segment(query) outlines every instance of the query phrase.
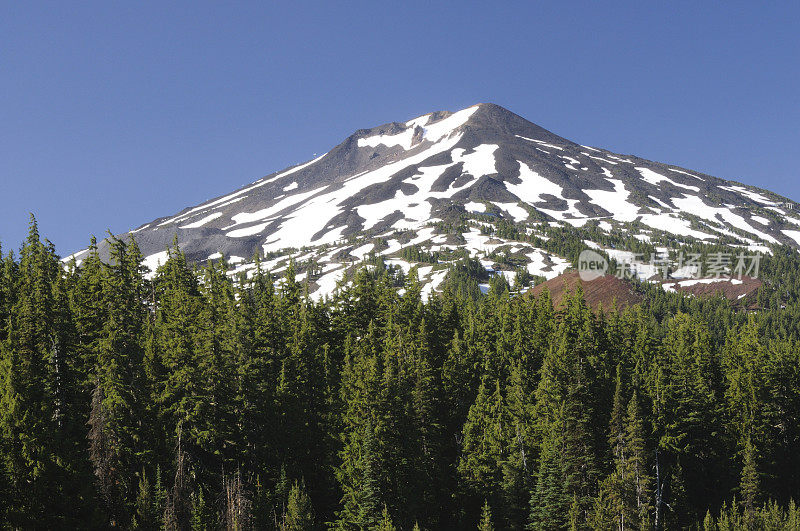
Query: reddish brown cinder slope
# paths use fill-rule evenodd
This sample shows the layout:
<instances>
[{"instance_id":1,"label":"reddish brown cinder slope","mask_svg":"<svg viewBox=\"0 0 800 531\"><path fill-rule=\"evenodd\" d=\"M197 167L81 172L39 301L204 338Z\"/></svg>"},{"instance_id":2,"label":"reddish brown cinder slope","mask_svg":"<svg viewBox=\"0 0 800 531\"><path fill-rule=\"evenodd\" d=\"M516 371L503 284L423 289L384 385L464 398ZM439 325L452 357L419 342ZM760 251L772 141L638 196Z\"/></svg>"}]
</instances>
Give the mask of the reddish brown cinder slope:
<instances>
[{"instance_id":1,"label":"reddish brown cinder slope","mask_svg":"<svg viewBox=\"0 0 800 531\"><path fill-rule=\"evenodd\" d=\"M635 291L633 285L612 275L606 275L590 281L585 281L581 279L577 271L570 271L536 286L530 291L531 295L538 297L546 287L549 292L555 308L560 308L565 295L576 291L579 285L583 288L584 298L588 306L596 311L602 304L603 310L611 310L615 300L618 310L641 302L643 299L641 295Z\"/></svg>"}]
</instances>

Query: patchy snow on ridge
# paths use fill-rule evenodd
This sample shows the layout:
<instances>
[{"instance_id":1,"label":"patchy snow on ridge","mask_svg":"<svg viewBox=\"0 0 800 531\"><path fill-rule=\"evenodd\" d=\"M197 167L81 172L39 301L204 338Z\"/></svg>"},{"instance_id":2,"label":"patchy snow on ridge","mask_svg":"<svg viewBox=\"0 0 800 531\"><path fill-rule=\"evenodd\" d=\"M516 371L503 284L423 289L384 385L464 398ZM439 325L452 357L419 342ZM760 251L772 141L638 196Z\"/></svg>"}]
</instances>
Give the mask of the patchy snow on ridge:
<instances>
[{"instance_id":1,"label":"patchy snow on ridge","mask_svg":"<svg viewBox=\"0 0 800 531\"><path fill-rule=\"evenodd\" d=\"M564 149L565 148L543 141L534 139L519 135L514 135L525 140L539 144L539 145L559 150L563 151Z\"/></svg>"},{"instance_id":2,"label":"patchy snow on ridge","mask_svg":"<svg viewBox=\"0 0 800 531\"><path fill-rule=\"evenodd\" d=\"M671 168L669 168L669 171L682 174L687 176L692 177L701 181L704 181L704 179L698 176L688 172L677 169Z\"/></svg>"},{"instance_id":3,"label":"patchy snow on ridge","mask_svg":"<svg viewBox=\"0 0 800 531\"><path fill-rule=\"evenodd\" d=\"M693 229L690 222L687 219L679 218L676 214L668 213L662 214L646 214L641 217L640 221L644 224L655 229L676 235L696 238L702 240L716 239L716 236Z\"/></svg>"},{"instance_id":4,"label":"patchy snow on ridge","mask_svg":"<svg viewBox=\"0 0 800 531\"><path fill-rule=\"evenodd\" d=\"M448 135L465 123L469 118L480 106L476 105L462 110L432 124L427 125L431 115L425 115L406 122L407 128L399 133L392 135L378 135L358 139L357 146L362 147L375 147L379 145L392 146L399 146L406 150L413 148L413 141L417 127L422 127L422 139L432 142L436 142Z\"/></svg>"},{"instance_id":5,"label":"patchy snow on ridge","mask_svg":"<svg viewBox=\"0 0 800 531\"><path fill-rule=\"evenodd\" d=\"M737 193L754 201L762 204L771 206L775 206L777 204L775 202L758 193L741 186L733 185L735 186L719 186L719 188Z\"/></svg>"},{"instance_id":6,"label":"patchy snow on ridge","mask_svg":"<svg viewBox=\"0 0 800 531\"><path fill-rule=\"evenodd\" d=\"M251 185L238 191L213 201L209 203L205 203L192 209L187 213L173 217L158 225L161 226L185 219L195 212L213 207L218 208L232 199L240 196L254 189L283 177L297 172L317 162L326 156L327 152L317 158L284 171L269 179L257 181Z\"/></svg>"},{"instance_id":7,"label":"patchy snow on ridge","mask_svg":"<svg viewBox=\"0 0 800 531\"><path fill-rule=\"evenodd\" d=\"M713 207L704 203L700 197L692 195L684 194L682 198L673 198L672 201L678 209L683 211L713 222L719 223L720 219L737 228L755 235L762 240L772 243L777 243L777 240L773 237L756 229L746 222L744 218L734 213L728 208L721 208Z\"/></svg>"},{"instance_id":8,"label":"patchy snow on ridge","mask_svg":"<svg viewBox=\"0 0 800 531\"><path fill-rule=\"evenodd\" d=\"M201 219L192 223L180 226L179 228L184 229L198 228L216 219L217 219L224 214L220 212L216 212L204 217Z\"/></svg>"},{"instance_id":9,"label":"patchy snow on ridge","mask_svg":"<svg viewBox=\"0 0 800 531\"><path fill-rule=\"evenodd\" d=\"M486 211L486 205L483 203L469 202L464 205L466 211L473 212L482 213Z\"/></svg>"},{"instance_id":10,"label":"patchy snow on ridge","mask_svg":"<svg viewBox=\"0 0 800 531\"><path fill-rule=\"evenodd\" d=\"M560 233L549 228L556 227L578 234L579 240L601 240L580 232L581 227L597 227L610 237L603 244L624 253L628 242L644 241L659 246L724 240L724 245L755 250L777 242L800 248L800 220L794 210L795 203L770 192L635 157L619 155L597 148L578 145L496 106L485 103L452 113L437 112L360 131L321 157L267 176L228 194L140 226L134 234L150 264L156 265L175 233L188 259L198 262L225 256L233 271L251 275L255 266L243 259L257 252L270 253L261 266L279 274L294 258L314 297L332 293L337 281L373 253L406 270L417 265L400 258L402 250L413 244L448 261L467 253L495 273L512 277L518 268L551 278L570 265L564 259L533 248L529 242L505 240L500 234L528 234L549 241ZM427 297L439 289L448 263L422 266L420 276ZM496 252L512 255L507 263L491 254ZM106 260L109 244L101 242L99 251ZM499 230L498 223L514 225L514 231Z\"/></svg>"},{"instance_id":11,"label":"patchy snow on ridge","mask_svg":"<svg viewBox=\"0 0 800 531\"><path fill-rule=\"evenodd\" d=\"M675 186L694 191L695 192L701 191L698 187L681 184L648 168L640 167L635 168L641 175L643 180L657 187L662 182L667 182Z\"/></svg>"},{"instance_id":12,"label":"patchy snow on ridge","mask_svg":"<svg viewBox=\"0 0 800 531\"><path fill-rule=\"evenodd\" d=\"M783 230L782 232L787 236L793 239L799 244L800 244L800 231L788 230Z\"/></svg>"},{"instance_id":13,"label":"patchy snow on ridge","mask_svg":"<svg viewBox=\"0 0 800 531\"><path fill-rule=\"evenodd\" d=\"M382 145L389 147L394 146L399 146L406 150L411 149L415 131L413 127L410 127L401 132L393 135L378 135L370 137L358 139L357 145L360 147L375 147Z\"/></svg>"},{"instance_id":14,"label":"patchy snow on ridge","mask_svg":"<svg viewBox=\"0 0 800 531\"><path fill-rule=\"evenodd\" d=\"M296 245L297 241L321 245L334 242L341 237L341 232L347 227L343 226L326 232L320 238L313 240L314 235L323 230L330 221L342 211L341 201L354 196L366 187L380 182L384 182L403 169L417 164L436 154L449 150L460 140L460 134L445 139L416 154L346 181L339 187L327 192L323 191L294 208L282 222L279 229L270 236L263 246L264 253ZM365 225L373 226L385 216L386 212L373 212L365 221ZM363 215L359 206L359 215Z\"/></svg>"},{"instance_id":15,"label":"patchy snow on ridge","mask_svg":"<svg viewBox=\"0 0 800 531\"><path fill-rule=\"evenodd\" d=\"M269 221L255 225L238 229L236 229L226 233L226 236L234 238L241 238L259 234L265 230L268 225L273 221L269 219Z\"/></svg>"},{"instance_id":16,"label":"patchy snow on ridge","mask_svg":"<svg viewBox=\"0 0 800 531\"><path fill-rule=\"evenodd\" d=\"M479 109L480 105L475 105L459 111L441 120L423 127L424 133L423 138L432 142L436 142L449 135L456 129L465 124L474 113Z\"/></svg>"},{"instance_id":17,"label":"patchy snow on ridge","mask_svg":"<svg viewBox=\"0 0 800 531\"><path fill-rule=\"evenodd\" d=\"M529 214L527 210L521 207L516 203L510 203L492 202L497 206L512 216L514 220L518 222L523 221L529 217Z\"/></svg>"},{"instance_id":18,"label":"patchy snow on ridge","mask_svg":"<svg viewBox=\"0 0 800 531\"><path fill-rule=\"evenodd\" d=\"M557 184L543 177L529 167L526 163L520 162L519 178L522 182L518 184L505 183L506 189L523 201L529 203L535 203L543 201L542 195L552 195L560 199L564 199L563 194L563 188Z\"/></svg>"},{"instance_id":19,"label":"patchy snow on ridge","mask_svg":"<svg viewBox=\"0 0 800 531\"><path fill-rule=\"evenodd\" d=\"M291 195L279 201L271 206L252 213L243 212L232 216L232 220L237 224L242 224L262 220L273 216L288 208L300 203L312 196L320 192L320 188L306 192Z\"/></svg>"},{"instance_id":20,"label":"patchy snow on ridge","mask_svg":"<svg viewBox=\"0 0 800 531\"><path fill-rule=\"evenodd\" d=\"M357 208L358 215L365 219L364 230L372 228L388 215L398 211L402 214L405 223L395 224L395 228L418 228L429 220L431 209L430 199L439 199L452 197L455 193L474 184L480 176L496 173L494 152L499 146L493 145L479 145L471 153L465 154L463 149L454 149L451 153L453 162L442 166L420 167L417 174L411 177L410 181L418 190L409 196L399 189L393 198L381 202L362 205ZM463 163L463 173L474 176L473 180L457 187L452 185L444 192L433 192L432 188L437 179L449 168L458 163Z\"/></svg>"},{"instance_id":21,"label":"patchy snow on ridge","mask_svg":"<svg viewBox=\"0 0 800 531\"><path fill-rule=\"evenodd\" d=\"M621 180L611 179L606 179L614 185L614 191L608 191L596 189L588 190L583 190L592 200L592 202L611 213L613 218L618 221L625 222L629 222L633 221L638 217L639 207L629 202L628 199L630 192L625 188L624 184Z\"/></svg>"},{"instance_id":22,"label":"patchy snow on ridge","mask_svg":"<svg viewBox=\"0 0 800 531\"><path fill-rule=\"evenodd\" d=\"M483 144L475 147L472 153L465 154L465 150L460 148L452 150L451 155L454 163L463 162L463 172L471 175L477 177L494 174L497 172L495 162L494 152L500 147L494 144Z\"/></svg>"}]
</instances>

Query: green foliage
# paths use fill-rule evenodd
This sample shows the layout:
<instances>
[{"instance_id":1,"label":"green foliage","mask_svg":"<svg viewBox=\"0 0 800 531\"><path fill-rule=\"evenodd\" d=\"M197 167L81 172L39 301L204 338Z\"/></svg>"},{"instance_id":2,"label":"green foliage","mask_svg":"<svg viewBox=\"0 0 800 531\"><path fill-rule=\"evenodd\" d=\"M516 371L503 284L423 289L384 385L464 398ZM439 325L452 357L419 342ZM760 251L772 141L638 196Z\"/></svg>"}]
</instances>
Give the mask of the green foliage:
<instances>
[{"instance_id":1,"label":"green foliage","mask_svg":"<svg viewBox=\"0 0 800 531\"><path fill-rule=\"evenodd\" d=\"M83 262L62 263L33 223L18 257L0 252L0 528L265 529L464 529L633 529L700 527L707 529L797 529L800 516L791 498L800 490L800 384L800 315L797 282L790 279L800 260L776 249L758 312L747 314L724 301L689 299L642 284L643 304L621 312L593 313L578 291L556 312L546 291L537 298L512 292L503 274L490 277L479 261L453 253L409 258L429 261L454 259L440 295L424 300L416 269L403 276L375 254L330 299L314 302L295 276L297 266L313 274L316 263L292 264L277 282L257 261L252 276L231 276L223 260L196 269L174 245L164 266L147 276L136 242L109 238L100 248L93 240ZM536 226L530 235L502 220L485 231L527 241L574 259L581 248L572 229ZM514 255L496 254L503 267L517 267ZM457 231L472 223L464 218L439 229ZM624 245L624 237L606 236L609 244ZM531 280L521 274L516 287Z\"/></svg>"},{"instance_id":2,"label":"green foliage","mask_svg":"<svg viewBox=\"0 0 800 531\"><path fill-rule=\"evenodd\" d=\"M303 531L313 529L315 520L314 511L310 499L306 493L304 486L295 481L289 495L282 521L279 526L280 531Z\"/></svg>"},{"instance_id":3,"label":"green foliage","mask_svg":"<svg viewBox=\"0 0 800 531\"><path fill-rule=\"evenodd\" d=\"M404 259L414 262L429 263L435 264L439 262L439 252L427 252L423 250L417 245L403 247L401 255Z\"/></svg>"},{"instance_id":4,"label":"green foliage","mask_svg":"<svg viewBox=\"0 0 800 531\"><path fill-rule=\"evenodd\" d=\"M494 531L494 527L492 521L492 515L490 507L488 502L484 502L481 512L480 520L477 527L479 531Z\"/></svg>"}]
</instances>

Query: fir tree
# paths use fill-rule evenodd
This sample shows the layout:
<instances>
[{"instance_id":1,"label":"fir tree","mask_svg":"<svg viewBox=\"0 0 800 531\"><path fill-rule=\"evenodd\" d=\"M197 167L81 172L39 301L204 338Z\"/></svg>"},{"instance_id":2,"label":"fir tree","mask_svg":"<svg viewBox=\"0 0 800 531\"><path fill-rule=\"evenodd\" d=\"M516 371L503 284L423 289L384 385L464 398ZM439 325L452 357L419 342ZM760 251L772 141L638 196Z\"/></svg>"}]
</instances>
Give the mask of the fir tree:
<instances>
[{"instance_id":1,"label":"fir tree","mask_svg":"<svg viewBox=\"0 0 800 531\"><path fill-rule=\"evenodd\" d=\"M756 451L750 439L748 439L745 446L739 491L740 489L741 502L744 515L745 524L749 530L756 527L756 512L759 500L759 477L756 459Z\"/></svg>"},{"instance_id":2,"label":"fir tree","mask_svg":"<svg viewBox=\"0 0 800 531\"><path fill-rule=\"evenodd\" d=\"M315 519L313 507L310 499L305 492L304 486L295 481L290 492L283 518L280 527L281 531L301 531L313 529Z\"/></svg>"},{"instance_id":3,"label":"fir tree","mask_svg":"<svg viewBox=\"0 0 800 531\"><path fill-rule=\"evenodd\" d=\"M78 458L81 441L77 434L84 419L78 415L72 392L77 384L70 362L69 315L60 285L61 269L51 244L40 242L37 221L31 216L30 230L21 251L15 300L8 317L5 340L0 345L0 434L6 474L9 479L11 492L9 520L14 527L44 526L57 527L70 524L87 507L70 503L66 495L70 492L84 492L86 477L81 475L84 468Z\"/></svg>"},{"instance_id":4,"label":"fir tree","mask_svg":"<svg viewBox=\"0 0 800 531\"><path fill-rule=\"evenodd\" d=\"M134 513L132 521L132 527L139 529L150 530L159 528L158 519L160 512L157 507L153 502L155 494L144 470L143 469L139 477L139 481L134 508ZM155 487L160 489L160 484Z\"/></svg>"},{"instance_id":5,"label":"fir tree","mask_svg":"<svg viewBox=\"0 0 800 531\"><path fill-rule=\"evenodd\" d=\"M134 474L140 469L139 457L144 449L140 445L143 439L139 422L145 418L139 401L146 392L136 368L142 365L144 348L141 343L145 313L142 303L142 279L138 271L139 258L135 253L130 256L128 246L122 240L112 239L111 252L112 263L107 268L103 285L103 300L106 311L103 332L97 343L96 377L89 423L91 427L89 438L91 443L90 454L102 496L114 525L127 525L136 487Z\"/></svg>"},{"instance_id":6,"label":"fir tree","mask_svg":"<svg viewBox=\"0 0 800 531\"><path fill-rule=\"evenodd\" d=\"M470 409L463 431L462 456L459 461L458 470L466 490L465 507L477 507L481 498L491 496L497 507L496 493L501 493L502 483L502 465L507 455L506 443L511 438L506 434L509 424L505 416L506 410L499 381L491 383L485 376L481 383L475 403Z\"/></svg>"},{"instance_id":7,"label":"fir tree","mask_svg":"<svg viewBox=\"0 0 800 531\"><path fill-rule=\"evenodd\" d=\"M397 529L393 524L392 519L389 513L388 508L384 505L380 521L378 525L375 529L378 531L396 531Z\"/></svg>"},{"instance_id":8,"label":"fir tree","mask_svg":"<svg viewBox=\"0 0 800 531\"><path fill-rule=\"evenodd\" d=\"M492 521L492 513L488 501L485 501L481 511L480 519L477 527L479 531L493 531L494 527Z\"/></svg>"}]
</instances>

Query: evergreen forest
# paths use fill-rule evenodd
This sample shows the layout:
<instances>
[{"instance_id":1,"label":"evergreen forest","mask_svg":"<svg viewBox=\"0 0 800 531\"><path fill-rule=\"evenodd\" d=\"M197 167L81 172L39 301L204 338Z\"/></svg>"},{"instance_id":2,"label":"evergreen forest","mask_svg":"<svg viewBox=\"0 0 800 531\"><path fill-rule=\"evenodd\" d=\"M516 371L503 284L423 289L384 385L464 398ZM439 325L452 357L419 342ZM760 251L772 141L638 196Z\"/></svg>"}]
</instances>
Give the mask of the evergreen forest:
<instances>
[{"instance_id":1,"label":"evergreen forest","mask_svg":"<svg viewBox=\"0 0 800 531\"><path fill-rule=\"evenodd\" d=\"M800 254L778 246L761 266L766 279L758 311L746 311L721 298L694 298L641 284L644 302L626 309L589 309L579 289L556 308L547 293L535 298L495 281L488 295L470 288L469 264L455 268L440 292L424 300L413 268L400 285L381 263L363 266L329 298L314 301L292 267L276 278L258 264L252 275L230 275L224 259L196 266L175 245L158 271L148 272L135 241L111 237L110 256L102 258L94 239L83 262L63 261L32 220L28 237L18 251L0 250L0 529L316 530L563 529L589 530L688 529L711 530L800 529L800 321Z\"/></svg>"}]
</instances>

